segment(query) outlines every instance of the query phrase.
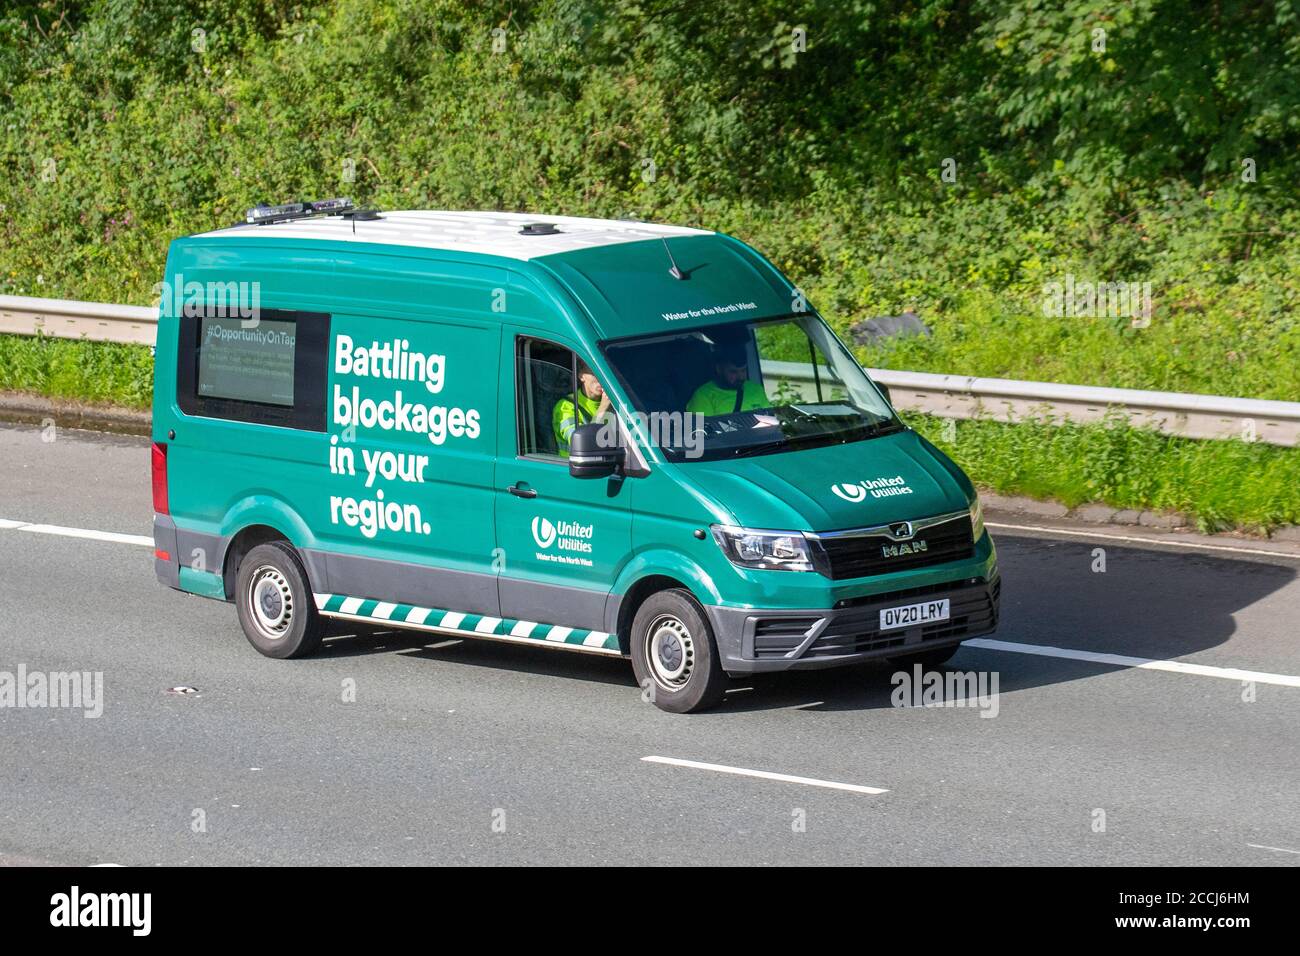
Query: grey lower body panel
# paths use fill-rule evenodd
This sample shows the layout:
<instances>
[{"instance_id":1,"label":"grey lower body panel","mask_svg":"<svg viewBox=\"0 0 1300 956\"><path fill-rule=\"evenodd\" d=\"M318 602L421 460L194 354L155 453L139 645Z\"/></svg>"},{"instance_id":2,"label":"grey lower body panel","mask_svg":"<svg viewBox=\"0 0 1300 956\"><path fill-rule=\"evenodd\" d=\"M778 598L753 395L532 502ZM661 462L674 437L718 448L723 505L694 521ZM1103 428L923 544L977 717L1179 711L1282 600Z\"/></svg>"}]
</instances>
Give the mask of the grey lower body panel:
<instances>
[{"instance_id":1,"label":"grey lower body panel","mask_svg":"<svg viewBox=\"0 0 1300 956\"><path fill-rule=\"evenodd\" d=\"M179 553L177 543L178 532L175 523L169 516L155 513L153 524L153 533L155 552L155 573L161 583L173 589L180 589L179 576ZM160 558L159 551L169 555L168 559Z\"/></svg>"},{"instance_id":2,"label":"grey lower body panel","mask_svg":"<svg viewBox=\"0 0 1300 956\"><path fill-rule=\"evenodd\" d=\"M447 569L421 564L310 549L300 551L313 590L484 615L503 616L593 630L603 630L609 594L604 591L524 581L483 573ZM155 546L170 553L172 561L154 561L159 581L178 589L180 564L221 572L230 538L178 528L169 516L156 515L154 528Z\"/></svg>"},{"instance_id":3,"label":"grey lower body panel","mask_svg":"<svg viewBox=\"0 0 1300 956\"><path fill-rule=\"evenodd\" d=\"M497 579L500 601L500 615L508 618L558 624L591 630L613 630L606 627L605 613L609 592L569 586L545 584L502 576Z\"/></svg>"},{"instance_id":4,"label":"grey lower body panel","mask_svg":"<svg viewBox=\"0 0 1300 956\"><path fill-rule=\"evenodd\" d=\"M976 578L873 595L835 609L775 610L706 606L725 672L733 674L826 668L924 652L956 644L965 639L992 632L997 627L1000 599L1000 577ZM883 631L879 629L881 609L943 598L949 599L950 614L948 620Z\"/></svg>"},{"instance_id":5,"label":"grey lower body panel","mask_svg":"<svg viewBox=\"0 0 1300 956\"><path fill-rule=\"evenodd\" d=\"M305 550L303 555L313 587L344 595L453 610L466 613L496 616L500 613L496 578L495 574L448 570L425 565L330 552Z\"/></svg>"}]
</instances>

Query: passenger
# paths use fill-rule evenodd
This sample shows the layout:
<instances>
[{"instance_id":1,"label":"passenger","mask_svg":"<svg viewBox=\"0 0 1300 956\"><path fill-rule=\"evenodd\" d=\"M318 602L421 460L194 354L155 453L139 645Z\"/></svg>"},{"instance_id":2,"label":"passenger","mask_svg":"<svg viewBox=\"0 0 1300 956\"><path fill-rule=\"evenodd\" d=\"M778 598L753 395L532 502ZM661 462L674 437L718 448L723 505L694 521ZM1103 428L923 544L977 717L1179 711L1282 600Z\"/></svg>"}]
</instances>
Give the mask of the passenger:
<instances>
[{"instance_id":1,"label":"passenger","mask_svg":"<svg viewBox=\"0 0 1300 956\"><path fill-rule=\"evenodd\" d=\"M708 416L731 414L736 412L769 407L770 403L762 387L748 378L748 364L744 346L735 345L715 345L713 349L714 378L700 386L691 397L685 411Z\"/></svg>"},{"instance_id":2,"label":"passenger","mask_svg":"<svg viewBox=\"0 0 1300 956\"><path fill-rule=\"evenodd\" d=\"M596 376L586 364L579 359L577 372L579 387L575 402L575 396L571 393L558 401L553 411L553 425L558 455L568 458L571 435L577 426L601 419L610 408L610 400Z\"/></svg>"}]
</instances>

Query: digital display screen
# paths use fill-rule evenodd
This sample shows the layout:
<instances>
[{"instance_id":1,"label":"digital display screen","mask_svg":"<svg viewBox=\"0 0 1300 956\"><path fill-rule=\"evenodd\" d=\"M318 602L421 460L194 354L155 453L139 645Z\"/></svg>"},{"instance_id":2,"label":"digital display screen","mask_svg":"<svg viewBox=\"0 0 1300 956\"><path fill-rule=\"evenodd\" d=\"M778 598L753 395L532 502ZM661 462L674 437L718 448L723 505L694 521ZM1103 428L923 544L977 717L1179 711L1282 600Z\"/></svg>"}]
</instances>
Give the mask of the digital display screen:
<instances>
[{"instance_id":1,"label":"digital display screen","mask_svg":"<svg viewBox=\"0 0 1300 956\"><path fill-rule=\"evenodd\" d=\"M200 321L197 393L200 398L219 398L289 407L294 405L296 321L264 319L249 327L238 317L203 316Z\"/></svg>"}]
</instances>

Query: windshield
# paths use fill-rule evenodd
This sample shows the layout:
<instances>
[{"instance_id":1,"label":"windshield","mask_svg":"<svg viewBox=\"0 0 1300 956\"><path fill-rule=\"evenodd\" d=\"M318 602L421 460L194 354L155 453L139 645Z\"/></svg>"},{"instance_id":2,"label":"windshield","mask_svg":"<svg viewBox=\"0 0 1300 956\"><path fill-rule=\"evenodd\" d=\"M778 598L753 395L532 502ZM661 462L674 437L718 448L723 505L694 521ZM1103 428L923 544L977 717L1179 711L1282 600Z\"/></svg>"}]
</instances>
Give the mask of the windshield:
<instances>
[{"instance_id":1,"label":"windshield","mask_svg":"<svg viewBox=\"0 0 1300 956\"><path fill-rule=\"evenodd\" d=\"M877 388L821 318L811 314L777 319L742 321L604 343L603 350L645 426L645 434L672 460L714 460L865 440L903 427Z\"/></svg>"}]
</instances>

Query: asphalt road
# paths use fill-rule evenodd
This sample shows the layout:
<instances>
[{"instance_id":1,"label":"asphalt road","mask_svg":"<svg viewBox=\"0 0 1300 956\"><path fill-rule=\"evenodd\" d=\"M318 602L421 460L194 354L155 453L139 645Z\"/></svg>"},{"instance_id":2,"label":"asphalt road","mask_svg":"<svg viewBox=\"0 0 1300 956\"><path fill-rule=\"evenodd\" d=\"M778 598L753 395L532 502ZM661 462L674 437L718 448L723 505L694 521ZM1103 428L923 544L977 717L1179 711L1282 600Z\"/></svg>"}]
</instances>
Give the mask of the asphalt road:
<instances>
[{"instance_id":1,"label":"asphalt road","mask_svg":"<svg viewBox=\"0 0 1300 956\"><path fill-rule=\"evenodd\" d=\"M67 709L0 708L0 862L163 864L713 863L734 864L1300 864L1300 685L1300 565L1296 558L1150 547L1005 529L996 532L1004 576L1003 620L996 641L1206 666L1201 674L981 647L963 647L948 668L998 677L996 708L894 706L888 666L779 676L737 683L721 710L687 717L664 714L642 701L627 662L487 642L443 641L430 634L338 631L319 657L288 663L262 658L245 642L231 606L170 591L155 581L149 547L0 528L0 672L100 671L105 684L102 717ZM0 519L137 535L150 534L148 446L143 440L63 430L48 444L35 427L0 427ZM646 761L648 755L884 790L864 792ZM1097 547L1105 548L1106 572L1092 571ZM1263 672L1250 686L1231 668ZM187 697L166 692L181 684L198 689Z\"/></svg>"}]
</instances>

